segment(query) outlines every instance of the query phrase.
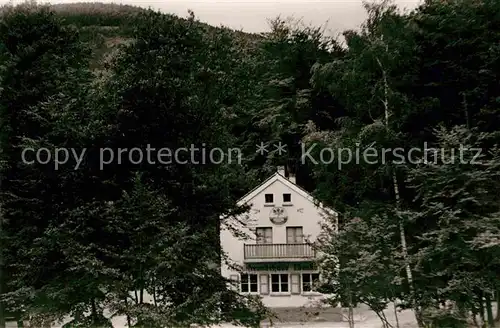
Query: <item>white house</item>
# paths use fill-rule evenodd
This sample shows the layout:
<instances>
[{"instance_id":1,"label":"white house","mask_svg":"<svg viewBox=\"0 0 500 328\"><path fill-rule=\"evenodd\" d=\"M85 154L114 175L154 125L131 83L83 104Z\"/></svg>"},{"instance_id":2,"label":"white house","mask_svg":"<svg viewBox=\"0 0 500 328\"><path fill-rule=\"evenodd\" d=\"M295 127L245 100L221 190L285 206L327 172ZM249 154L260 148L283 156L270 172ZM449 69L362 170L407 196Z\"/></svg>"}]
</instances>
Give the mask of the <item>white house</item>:
<instances>
[{"instance_id":1,"label":"white house","mask_svg":"<svg viewBox=\"0 0 500 328\"><path fill-rule=\"evenodd\" d=\"M312 245L322 233L322 224L327 223L326 219L332 216L336 222L337 213L317 203L311 195L296 184L294 176L285 176L284 168L278 168L278 171L246 195L237 203L241 205L248 204L252 209L238 221L244 222L237 226L237 230L247 236L240 236L223 224L220 237L222 250L237 267L228 266L224 260L221 266L222 275L233 280L240 292L261 295L265 306L274 309L288 309L292 312L296 309L305 307L316 306L324 296L315 291L314 285L320 276L314 262L318 255Z\"/></svg>"}]
</instances>

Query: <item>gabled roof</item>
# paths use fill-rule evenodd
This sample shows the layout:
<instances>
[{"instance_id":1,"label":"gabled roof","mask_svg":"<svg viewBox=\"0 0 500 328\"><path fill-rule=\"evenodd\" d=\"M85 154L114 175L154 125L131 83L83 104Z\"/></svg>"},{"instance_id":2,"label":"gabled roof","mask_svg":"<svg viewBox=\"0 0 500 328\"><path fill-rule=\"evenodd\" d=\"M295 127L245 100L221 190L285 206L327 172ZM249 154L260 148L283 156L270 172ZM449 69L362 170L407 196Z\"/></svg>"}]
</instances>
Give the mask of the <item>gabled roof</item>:
<instances>
[{"instance_id":1,"label":"gabled roof","mask_svg":"<svg viewBox=\"0 0 500 328\"><path fill-rule=\"evenodd\" d=\"M286 185L292 190L306 199L318 207L326 212L331 215L338 215L335 211L327 207L323 206L323 204L319 202L316 202L314 197L308 192L296 184L292 182L284 176L278 172L276 172L271 176L259 185L244 196L237 202L238 206L241 206L248 203L254 198L261 193L266 189L272 184L277 181L281 182Z\"/></svg>"}]
</instances>

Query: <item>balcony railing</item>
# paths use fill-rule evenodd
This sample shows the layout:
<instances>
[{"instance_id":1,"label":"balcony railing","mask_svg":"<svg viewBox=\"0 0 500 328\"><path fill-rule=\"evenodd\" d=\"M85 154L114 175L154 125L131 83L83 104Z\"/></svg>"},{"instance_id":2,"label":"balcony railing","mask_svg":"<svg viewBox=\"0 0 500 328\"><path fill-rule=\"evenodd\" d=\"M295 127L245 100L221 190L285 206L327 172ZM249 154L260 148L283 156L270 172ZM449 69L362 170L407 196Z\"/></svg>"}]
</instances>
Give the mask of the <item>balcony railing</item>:
<instances>
[{"instance_id":1,"label":"balcony railing","mask_svg":"<svg viewBox=\"0 0 500 328\"><path fill-rule=\"evenodd\" d=\"M244 256L245 260L256 260L263 259L261 260L284 259L309 259L315 257L315 252L311 245L303 243L304 244L248 244L244 245Z\"/></svg>"}]
</instances>

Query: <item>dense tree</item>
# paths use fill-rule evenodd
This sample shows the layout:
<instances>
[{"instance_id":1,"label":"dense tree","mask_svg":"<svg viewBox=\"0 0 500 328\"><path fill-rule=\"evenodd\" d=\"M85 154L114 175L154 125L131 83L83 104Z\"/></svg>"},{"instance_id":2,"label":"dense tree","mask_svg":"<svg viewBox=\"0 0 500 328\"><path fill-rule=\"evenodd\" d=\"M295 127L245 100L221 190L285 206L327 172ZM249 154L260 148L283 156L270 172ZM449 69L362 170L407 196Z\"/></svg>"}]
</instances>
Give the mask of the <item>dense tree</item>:
<instances>
[{"instance_id":1,"label":"dense tree","mask_svg":"<svg viewBox=\"0 0 500 328\"><path fill-rule=\"evenodd\" d=\"M366 165L367 158L361 155L361 165L352 163L345 164L338 157L331 164L314 167L318 183L316 193L320 199L331 204L342 212L361 212L367 202L375 204L393 202L393 207L380 206L379 217L391 218L390 213L400 218L402 226L400 244L393 243L393 252L406 244L408 255L406 262L416 264L418 268L408 266L405 274L409 290L402 298L419 312L434 306L439 298L437 290L429 291L430 281L440 284L440 288L453 289L452 285L474 286L474 292L453 301L474 303L479 292L479 299L495 288L490 283L484 284L482 279L467 282L440 278L434 275L443 270L438 269L437 259L411 262L424 254L427 247L445 248L452 245L438 245L436 240L424 242L423 236L438 234L437 219L432 219L430 213L438 214L436 207L427 212L422 203L414 200L415 192L406 181L407 169L415 166L415 158L409 158L408 149L417 146L422 153L424 144L434 143L437 137L432 130L441 124L451 130L458 123L483 131L493 132L491 123L499 115L493 106L497 80L489 75L497 59L491 40L497 36L495 30L483 14L497 5L488 1L467 2L461 1L429 1L412 13L399 15L389 3L367 6L369 17L361 32L346 33L347 53L344 58L325 65L317 65L313 80L319 87L328 89L344 107L345 113L339 121L340 129L319 129L315 126L305 141L334 148L347 147L353 155L357 149L375 148L379 158L370 165ZM483 257L489 264L489 273L477 271L484 263L476 259L476 274L489 276L495 272L493 257ZM488 149L497 142L494 136L474 146ZM443 187L429 179L434 189L428 194L436 197ZM413 213L420 213L425 220L412 220L408 213L408 208ZM396 147L401 147L402 161L394 157ZM449 150L459 145L441 144L435 146ZM460 137L452 133L465 148L465 134ZM439 171L438 176L447 182L444 171ZM481 231L475 231L467 238L474 239ZM484 313L484 311L468 306L468 310ZM426 263L427 273L420 268L420 263ZM451 258L456 265L462 265L461 260ZM479 197L480 191L475 189L471 194ZM483 228L494 229L495 224L491 223ZM384 149L389 151L385 157L380 157ZM453 271L458 274L466 271L462 268ZM491 214L480 213L476 214L486 218ZM372 245L374 254L381 248ZM453 297L448 293L445 297L449 302ZM476 60L478 56L489 59L483 61ZM492 196L496 194L494 189L489 189ZM339 238L352 239L341 234ZM461 248L466 251L468 247L462 244ZM453 264L447 263L446 267L452 268ZM469 32L462 34L462 27ZM348 229L351 222L344 222ZM432 277L428 281L426 277L429 273ZM472 171L480 168L471 166ZM357 215L362 220L364 215Z\"/></svg>"},{"instance_id":2,"label":"dense tree","mask_svg":"<svg viewBox=\"0 0 500 328\"><path fill-rule=\"evenodd\" d=\"M61 302L53 295L42 295L39 291L45 288L50 289L57 285L59 290L64 284L62 268L66 267L64 260L56 261L61 252L56 241L50 234L61 222L61 217L72 205L74 194L68 188L73 188L71 170L68 175L58 171L54 165L26 164L33 159L33 154L28 155L27 161L22 161L23 150L60 147L79 146L80 120L87 118L85 108L78 108L86 99L80 91L91 81L91 73L82 66L90 52L80 44L78 33L75 29L61 26L60 19L47 9L28 3L18 8L4 7L0 31L2 54L2 83L0 104L4 137L2 152L5 163L2 173L2 203L4 214L2 237L4 244L5 267L9 280L7 298L2 299L9 304L12 311L26 310L31 313L48 312L58 315L66 314L56 303ZM59 173L65 178L58 178Z\"/></svg>"},{"instance_id":3,"label":"dense tree","mask_svg":"<svg viewBox=\"0 0 500 328\"><path fill-rule=\"evenodd\" d=\"M473 241L487 230L497 231L499 226L498 215L499 211L498 194L499 155L497 149L489 154L478 154L482 145L492 135L471 132L466 127L456 127L452 129L441 128L436 134L438 142L428 156L422 159L423 163L410 171L409 176L412 186L416 188L419 210L414 213L414 219L419 224L433 225L420 236L419 252L415 257L420 273L421 284L425 284L427 288L421 290L421 298L438 304L448 301L454 301L461 317L455 319L466 320L469 310L476 315L482 306L482 300L479 305L472 296L478 293L485 294L487 302L491 302L490 296L498 287L498 250L487 248L475 248ZM489 324L494 325L491 311L488 315Z\"/></svg>"},{"instance_id":4,"label":"dense tree","mask_svg":"<svg viewBox=\"0 0 500 328\"><path fill-rule=\"evenodd\" d=\"M105 87L106 93L112 96L109 106L110 119L115 125L114 137L108 145L114 148L165 149L172 150L176 154L165 162L153 155L153 160L136 165L131 157L120 163L114 162L104 170L114 173L114 179L126 185L132 171L140 172L150 187L165 194L169 210L163 219L167 225L185 224L186 228L185 237L170 246L164 234L148 236L162 245L157 256L171 252L172 259L167 262L168 256L162 255L163 261L153 264L154 279L157 286L156 294L165 308L161 311L171 321L177 324L208 324L231 318L254 325L259 322L259 316L246 316L243 310L248 300L225 288L226 282L213 264L221 261L217 234L220 223L220 216L235 215L237 195L249 186L246 182L239 161L241 155L231 147L236 146L226 124L225 107L220 105L229 93L227 80L231 71L226 65L232 54L233 41L226 33L210 34L201 29L194 17L185 22L154 12L146 12L134 36L138 42L124 48L123 54L112 63L112 72ZM180 149L193 147L207 151L175 152Z\"/></svg>"},{"instance_id":5,"label":"dense tree","mask_svg":"<svg viewBox=\"0 0 500 328\"><path fill-rule=\"evenodd\" d=\"M136 326L205 324L233 320L253 326L258 325L261 310L258 300L246 299L227 288L227 282L213 264L220 261L217 233L220 215L233 215L237 195L249 187L241 177L238 152L231 151L232 139L221 119L224 113L218 104L222 102L227 69L222 55L231 56L232 41L228 33L215 35L206 32L195 19L183 21L153 12L144 13L135 35L139 41L123 50L123 54L114 60L108 80L92 82L83 47L78 34L47 9L32 5L24 8L12 8L3 18L2 43L6 60L2 78L2 120L9 129L7 145L3 150L10 166L3 170L2 201L7 223L3 236L9 245L7 266L15 277L11 283L11 291L4 299L33 317L33 324L44 324L37 319L53 321L70 314L74 319L69 326L91 326L107 324L102 312L105 305L119 306L129 292L139 291L140 296L136 303L117 310L128 315ZM119 147L189 149L191 145L207 148L207 153L184 154L167 162L133 164L136 159L126 156L103 168L103 148L116 152ZM85 160L76 171L74 160L54 168L54 162L26 164L21 161L22 150L26 147L86 151ZM154 307L147 305L142 296L145 290L155 295ZM140 189L134 179L139 172L146 187ZM157 76L144 80L152 68ZM131 189L131 198L122 193ZM141 242L147 234L148 243ZM176 229L182 223L186 228Z\"/></svg>"}]
</instances>

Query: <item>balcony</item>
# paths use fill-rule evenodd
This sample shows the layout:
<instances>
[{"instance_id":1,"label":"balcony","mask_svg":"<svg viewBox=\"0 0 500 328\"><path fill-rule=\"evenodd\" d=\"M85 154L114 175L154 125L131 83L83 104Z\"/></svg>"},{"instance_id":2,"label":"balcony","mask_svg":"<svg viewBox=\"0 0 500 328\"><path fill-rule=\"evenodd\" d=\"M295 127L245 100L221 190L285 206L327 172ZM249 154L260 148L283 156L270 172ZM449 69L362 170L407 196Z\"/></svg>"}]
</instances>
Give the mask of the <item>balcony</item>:
<instances>
[{"instance_id":1,"label":"balcony","mask_svg":"<svg viewBox=\"0 0 500 328\"><path fill-rule=\"evenodd\" d=\"M244 258L245 262L273 262L278 260L281 262L286 262L309 261L315 258L315 252L311 245L303 243L305 244L248 244L244 245Z\"/></svg>"}]
</instances>

